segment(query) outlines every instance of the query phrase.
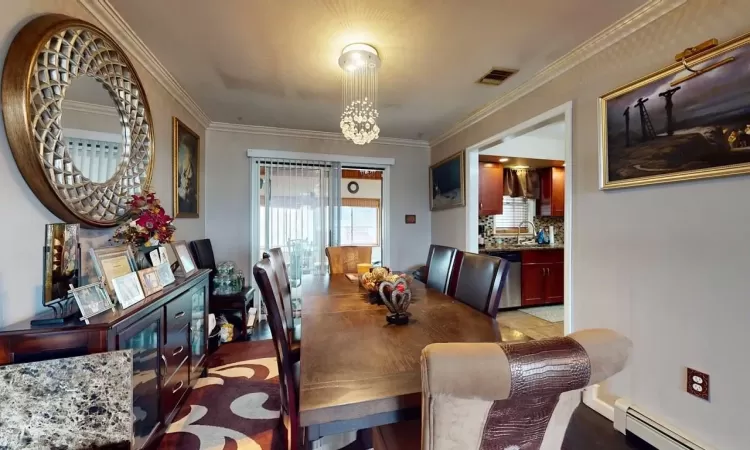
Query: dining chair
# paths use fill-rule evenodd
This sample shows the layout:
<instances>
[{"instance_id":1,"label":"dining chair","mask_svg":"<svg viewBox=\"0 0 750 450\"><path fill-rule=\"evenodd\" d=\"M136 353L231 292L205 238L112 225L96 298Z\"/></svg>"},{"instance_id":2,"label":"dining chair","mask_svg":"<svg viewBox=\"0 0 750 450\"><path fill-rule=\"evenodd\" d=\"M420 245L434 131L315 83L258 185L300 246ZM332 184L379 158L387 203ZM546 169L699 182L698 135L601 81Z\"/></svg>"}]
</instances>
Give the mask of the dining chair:
<instances>
[{"instance_id":1,"label":"dining chair","mask_svg":"<svg viewBox=\"0 0 750 450\"><path fill-rule=\"evenodd\" d=\"M502 291L507 278L510 266L509 262L501 258L479 254L464 252L458 267L455 288L448 294L457 300L469 306L494 318L498 312Z\"/></svg>"},{"instance_id":2,"label":"dining chair","mask_svg":"<svg viewBox=\"0 0 750 450\"><path fill-rule=\"evenodd\" d=\"M292 352L298 361L301 338L301 327L295 326L294 318L301 317L301 310L295 310L292 295L292 291L285 260L281 248L274 248L269 250L268 254L275 276L276 283L282 300L281 304L287 330L287 338Z\"/></svg>"},{"instance_id":3,"label":"dining chair","mask_svg":"<svg viewBox=\"0 0 750 450\"><path fill-rule=\"evenodd\" d=\"M431 245L428 254L427 263L423 272L424 281L427 287L438 290L446 295L449 291L449 288L455 284L455 279L458 272L454 269L460 266L463 253L455 248L438 245Z\"/></svg>"},{"instance_id":4,"label":"dining chair","mask_svg":"<svg viewBox=\"0 0 750 450\"><path fill-rule=\"evenodd\" d=\"M603 381L621 371L626 364L633 344L625 337L608 329L592 329L576 332L565 337L514 343L445 343L428 345L422 352L422 420L406 422L373 428L374 450L420 449L425 450L472 449L482 450L534 448L544 450L561 449L570 418L581 401L581 389Z\"/></svg>"},{"instance_id":5,"label":"dining chair","mask_svg":"<svg viewBox=\"0 0 750 450\"><path fill-rule=\"evenodd\" d=\"M254 299L254 289L250 286L244 287L240 292L235 294L221 295L213 294L213 282L216 272L216 263L214 253L210 239L201 239L190 242L190 248L198 268L211 270L209 277L209 313L217 315L224 312L240 312L240 337L244 339L249 338L248 319L248 310L251 306Z\"/></svg>"},{"instance_id":6,"label":"dining chair","mask_svg":"<svg viewBox=\"0 0 750 450\"><path fill-rule=\"evenodd\" d=\"M299 419L299 405L298 401L299 381L299 362L293 360L287 339L287 328L284 322L284 315L281 307L282 301L275 278L274 270L270 258L265 258L254 265L253 274L267 310L267 319L271 332L277 357L277 361L281 391L282 412L289 418L289 448L296 450L301 449L301 431Z\"/></svg>"},{"instance_id":7,"label":"dining chair","mask_svg":"<svg viewBox=\"0 0 750 450\"><path fill-rule=\"evenodd\" d=\"M328 259L330 274L338 274L357 273L357 264L362 263L372 263L372 247L358 246L340 246L338 247L327 247L325 251Z\"/></svg>"}]
</instances>

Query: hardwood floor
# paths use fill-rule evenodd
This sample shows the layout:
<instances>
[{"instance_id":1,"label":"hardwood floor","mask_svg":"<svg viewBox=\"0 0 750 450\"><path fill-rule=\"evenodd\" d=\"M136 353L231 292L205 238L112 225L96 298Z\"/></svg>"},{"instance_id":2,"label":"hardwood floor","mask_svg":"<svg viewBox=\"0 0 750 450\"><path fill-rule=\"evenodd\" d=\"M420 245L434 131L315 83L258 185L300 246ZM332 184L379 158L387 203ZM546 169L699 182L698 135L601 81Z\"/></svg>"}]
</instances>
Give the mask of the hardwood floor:
<instances>
[{"instance_id":1,"label":"hardwood floor","mask_svg":"<svg viewBox=\"0 0 750 450\"><path fill-rule=\"evenodd\" d=\"M525 335L534 340L552 337L560 337L564 335L564 331L563 322L550 322L529 314L525 313L521 310L501 311L497 316L497 320L500 326L514 330Z\"/></svg>"}]
</instances>

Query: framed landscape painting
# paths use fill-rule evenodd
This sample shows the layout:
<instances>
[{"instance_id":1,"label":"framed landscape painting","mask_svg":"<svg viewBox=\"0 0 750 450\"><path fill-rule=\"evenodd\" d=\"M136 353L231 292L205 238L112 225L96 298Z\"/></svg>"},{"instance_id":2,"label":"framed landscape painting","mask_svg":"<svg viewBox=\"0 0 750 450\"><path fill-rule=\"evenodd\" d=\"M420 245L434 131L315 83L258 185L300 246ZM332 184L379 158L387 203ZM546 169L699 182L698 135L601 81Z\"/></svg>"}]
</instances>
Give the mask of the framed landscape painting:
<instances>
[{"instance_id":1,"label":"framed landscape painting","mask_svg":"<svg viewBox=\"0 0 750 450\"><path fill-rule=\"evenodd\" d=\"M198 207L199 203L198 190L200 137L174 116L173 121L173 178L174 196L173 201L175 218L195 218L199 217Z\"/></svg>"},{"instance_id":2,"label":"framed landscape painting","mask_svg":"<svg viewBox=\"0 0 750 450\"><path fill-rule=\"evenodd\" d=\"M702 55L687 60L689 71L680 62L607 94L600 98L600 189L610 189L750 173L750 44L750 34L725 43Z\"/></svg>"},{"instance_id":3,"label":"framed landscape painting","mask_svg":"<svg viewBox=\"0 0 750 450\"><path fill-rule=\"evenodd\" d=\"M430 186L431 190L430 201L430 210L441 210L464 206L465 202L464 159L464 152L462 151L435 164L430 167Z\"/></svg>"}]
</instances>

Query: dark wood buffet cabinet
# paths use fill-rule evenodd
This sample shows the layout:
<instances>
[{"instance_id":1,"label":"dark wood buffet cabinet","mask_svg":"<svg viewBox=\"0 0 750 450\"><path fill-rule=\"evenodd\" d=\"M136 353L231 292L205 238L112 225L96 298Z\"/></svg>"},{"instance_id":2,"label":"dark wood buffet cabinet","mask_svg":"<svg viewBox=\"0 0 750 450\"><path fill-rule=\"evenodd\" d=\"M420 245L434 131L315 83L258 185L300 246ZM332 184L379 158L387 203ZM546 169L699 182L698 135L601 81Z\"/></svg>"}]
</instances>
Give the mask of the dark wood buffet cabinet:
<instances>
[{"instance_id":1,"label":"dark wood buffet cabinet","mask_svg":"<svg viewBox=\"0 0 750 450\"><path fill-rule=\"evenodd\" d=\"M104 313L89 319L90 325L79 322L57 326L33 327L26 321L0 329L0 364L20 363L118 350L133 349L133 377L134 449L150 445L172 420L186 394L204 371L207 357L208 325L209 270L201 270L186 278L177 278L176 282L128 309Z\"/></svg>"}]
</instances>

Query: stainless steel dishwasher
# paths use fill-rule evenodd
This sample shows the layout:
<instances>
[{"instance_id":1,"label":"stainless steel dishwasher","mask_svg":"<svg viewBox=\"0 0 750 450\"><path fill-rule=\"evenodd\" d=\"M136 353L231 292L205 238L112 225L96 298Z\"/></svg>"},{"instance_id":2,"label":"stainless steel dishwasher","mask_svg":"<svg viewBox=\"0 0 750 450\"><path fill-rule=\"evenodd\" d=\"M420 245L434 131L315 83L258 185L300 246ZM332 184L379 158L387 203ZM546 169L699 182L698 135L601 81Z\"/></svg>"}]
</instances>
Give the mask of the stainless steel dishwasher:
<instances>
[{"instance_id":1,"label":"stainless steel dishwasher","mask_svg":"<svg viewBox=\"0 0 750 450\"><path fill-rule=\"evenodd\" d=\"M516 308L521 306L521 256L520 252L492 251L487 253L491 256L499 257L510 262L510 267L503 291L501 293L499 309L503 309Z\"/></svg>"}]
</instances>

